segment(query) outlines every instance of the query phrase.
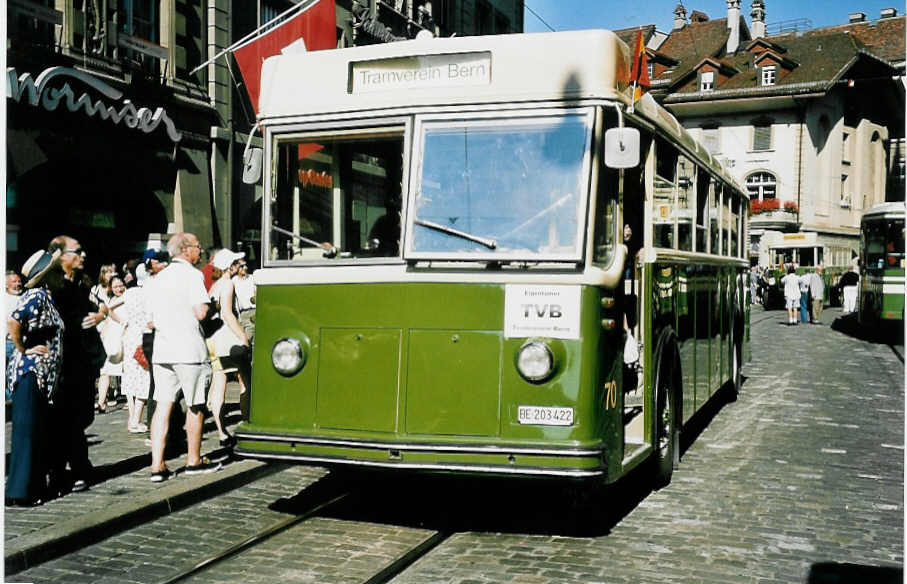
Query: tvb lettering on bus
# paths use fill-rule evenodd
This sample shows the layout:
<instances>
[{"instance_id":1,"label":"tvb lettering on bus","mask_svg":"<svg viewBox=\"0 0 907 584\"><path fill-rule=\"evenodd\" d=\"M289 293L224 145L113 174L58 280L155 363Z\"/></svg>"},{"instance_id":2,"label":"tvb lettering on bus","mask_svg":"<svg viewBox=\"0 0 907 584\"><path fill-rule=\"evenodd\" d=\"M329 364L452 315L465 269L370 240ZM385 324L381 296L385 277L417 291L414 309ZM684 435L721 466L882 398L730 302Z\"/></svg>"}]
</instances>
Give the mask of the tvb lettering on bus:
<instances>
[{"instance_id":1,"label":"tvb lettering on bus","mask_svg":"<svg viewBox=\"0 0 907 584\"><path fill-rule=\"evenodd\" d=\"M523 304L521 307L523 311L523 316L526 318L533 316L540 318L561 318L563 315L563 310L561 305L557 304Z\"/></svg>"}]
</instances>

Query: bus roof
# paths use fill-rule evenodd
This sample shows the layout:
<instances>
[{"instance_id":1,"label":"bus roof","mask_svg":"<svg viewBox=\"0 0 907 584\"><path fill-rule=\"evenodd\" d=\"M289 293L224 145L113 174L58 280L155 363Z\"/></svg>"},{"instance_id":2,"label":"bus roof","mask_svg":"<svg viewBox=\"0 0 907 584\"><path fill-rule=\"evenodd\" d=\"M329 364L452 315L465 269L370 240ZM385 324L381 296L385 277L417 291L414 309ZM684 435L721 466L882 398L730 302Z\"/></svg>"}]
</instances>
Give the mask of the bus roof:
<instances>
[{"instance_id":1,"label":"bus roof","mask_svg":"<svg viewBox=\"0 0 907 584\"><path fill-rule=\"evenodd\" d=\"M262 67L259 121L264 125L286 122L295 117L329 115L403 108L586 100L613 100L628 106L631 51L613 32L606 30L576 31L421 39L339 49L285 54L267 58ZM745 195L747 191L681 125L673 116L646 93L636 104L636 112L677 141Z\"/></svg>"},{"instance_id":2,"label":"bus roof","mask_svg":"<svg viewBox=\"0 0 907 584\"><path fill-rule=\"evenodd\" d=\"M885 203L878 204L865 211L862 217L861 222L869 220L878 219L889 217L898 217L903 218L905 214L905 202L887 202Z\"/></svg>"},{"instance_id":3,"label":"bus roof","mask_svg":"<svg viewBox=\"0 0 907 584\"><path fill-rule=\"evenodd\" d=\"M627 86L630 60L629 49L613 32L602 30L423 39L277 56L267 59L263 66L259 106L261 119L305 113L325 113L411 106L468 103L490 103L588 98L627 99L620 94Z\"/></svg>"}]
</instances>

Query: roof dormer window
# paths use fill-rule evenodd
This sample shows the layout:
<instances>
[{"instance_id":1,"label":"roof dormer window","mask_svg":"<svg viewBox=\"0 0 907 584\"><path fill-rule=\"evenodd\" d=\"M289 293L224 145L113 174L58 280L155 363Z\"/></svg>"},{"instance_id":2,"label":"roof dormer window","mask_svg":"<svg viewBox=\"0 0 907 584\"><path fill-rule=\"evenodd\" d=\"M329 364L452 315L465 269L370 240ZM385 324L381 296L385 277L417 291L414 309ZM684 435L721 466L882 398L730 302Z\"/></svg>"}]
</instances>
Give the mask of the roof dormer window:
<instances>
[{"instance_id":1,"label":"roof dormer window","mask_svg":"<svg viewBox=\"0 0 907 584\"><path fill-rule=\"evenodd\" d=\"M710 91L714 89L714 83L715 73L710 71L702 73L700 77L700 91Z\"/></svg>"},{"instance_id":2,"label":"roof dormer window","mask_svg":"<svg viewBox=\"0 0 907 584\"><path fill-rule=\"evenodd\" d=\"M767 86L773 85L776 83L777 73L777 68L774 64L769 66L763 66L761 69L761 86Z\"/></svg>"}]
</instances>

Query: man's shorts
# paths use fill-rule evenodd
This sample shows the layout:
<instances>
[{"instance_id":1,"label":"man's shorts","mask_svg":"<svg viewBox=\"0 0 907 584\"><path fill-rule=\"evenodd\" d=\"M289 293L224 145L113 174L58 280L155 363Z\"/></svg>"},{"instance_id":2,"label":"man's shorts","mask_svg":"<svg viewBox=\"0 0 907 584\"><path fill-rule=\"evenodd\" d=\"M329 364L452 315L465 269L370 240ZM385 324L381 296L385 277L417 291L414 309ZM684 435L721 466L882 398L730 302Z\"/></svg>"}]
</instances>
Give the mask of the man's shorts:
<instances>
[{"instance_id":1,"label":"man's shorts","mask_svg":"<svg viewBox=\"0 0 907 584\"><path fill-rule=\"evenodd\" d=\"M786 298L786 309L799 309L801 300L798 298Z\"/></svg>"},{"instance_id":2,"label":"man's shorts","mask_svg":"<svg viewBox=\"0 0 907 584\"><path fill-rule=\"evenodd\" d=\"M153 399L160 401L175 402L178 394L182 390L187 406L199 406L205 404L212 377L212 368L208 363L186 364L182 363L170 364L163 364L153 363L153 371L155 386Z\"/></svg>"}]
</instances>

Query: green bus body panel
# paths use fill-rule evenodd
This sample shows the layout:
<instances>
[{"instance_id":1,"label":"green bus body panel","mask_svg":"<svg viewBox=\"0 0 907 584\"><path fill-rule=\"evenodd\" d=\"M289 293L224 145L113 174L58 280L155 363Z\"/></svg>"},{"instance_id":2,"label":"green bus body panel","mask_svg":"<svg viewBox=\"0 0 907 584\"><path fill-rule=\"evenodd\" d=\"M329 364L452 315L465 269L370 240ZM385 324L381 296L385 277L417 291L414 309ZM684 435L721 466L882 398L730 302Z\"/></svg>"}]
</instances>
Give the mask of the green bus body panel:
<instances>
[{"instance_id":1,"label":"green bus body panel","mask_svg":"<svg viewBox=\"0 0 907 584\"><path fill-rule=\"evenodd\" d=\"M874 321L898 323L903 322L905 299L905 286L904 282L905 270L901 268L887 268L879 270L866 269L860 284L860 313L863 321L869 323Z\"/></svg>"},{"instance_id":2,"label":"green bus body panel","mask_svg":"<svg viewBox=\"0 0 907 584\"><path fill-rule=\"evenodd\" d=\"M409 338L405 431L409 434L437 434L499 436L500 389L502 334L498 332L484 332L453 330L441 331L410 330Z\"/></svg>"},{"instance_id":3,"label":"green bus body panel","mask_svg":"<svg viewBox=\"0 0 907 584\"><path fill-rule=\"evenodd\" d=\"M527 448L604 449L608 465L620 465L622 444L620 408L605 409L605 383L610 380L620 383L620 336L601 331L601 291L595 287L581 287L580 340L544 339L556 356L557 368L548 380L536 384L525 381L516 370L515 357L526 338L503 338L505 286L498 284L367 283L351 285L260 285L257 291L258 311L249 422L242 423L240 450L252 455L282 451L279 442L256 442L254 435L300 437L293 452L313 457L326 455L326 447L311 444L320 440L371 440L389 443ZM298 338L306 348L306 365L295 376L285 377L273 370L270 353L275 342L285 337ZM547 426L519 424L516 413L519 405L574 407L573 426ZM388 457L385 449L366 455L362 447L343 456ZM422 453L438 462L452 460L450 453ZM517 464L526 457L515 456L517 462L493 457L498 463ZM603 465L600 455L594 465Z\"/></svg>"},{"instance_id":4,"label":"green bus body panel","mask_svg":"<svg viewBox=\"0 0 907 584\"><path fill-rule=\"evenodd\" d=\"M321 334L318 369L318 390L316 396L316 416L318 424L326 428L393 432L396 424L396 406L399 381L399 367L401 344L401 333L400 329L323 328Z\"/></svg>"}]
</instances>

